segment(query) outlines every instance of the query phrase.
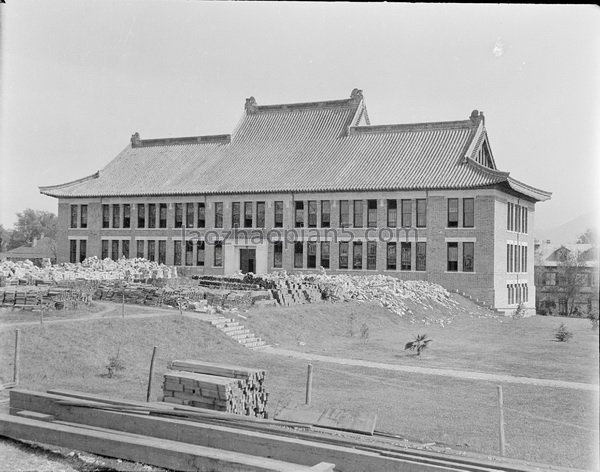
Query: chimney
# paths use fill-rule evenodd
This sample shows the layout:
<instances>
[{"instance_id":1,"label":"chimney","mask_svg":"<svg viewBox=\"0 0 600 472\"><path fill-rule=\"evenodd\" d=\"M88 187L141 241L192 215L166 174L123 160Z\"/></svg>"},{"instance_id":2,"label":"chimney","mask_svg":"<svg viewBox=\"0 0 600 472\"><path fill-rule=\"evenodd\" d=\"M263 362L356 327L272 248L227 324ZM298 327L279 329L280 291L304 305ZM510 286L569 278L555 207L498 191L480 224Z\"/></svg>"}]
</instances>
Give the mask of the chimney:
<instances>
[{"instance_id":1,"label":"chimney","mask_svg":"<svg viewBox=\"0 0 600 472\"><path fill-rule=\"evenodd\" d=\"M255 98L251 96L251 97L247 98L246 101L245 106L245 110L247 114L252 114L257 112L258 108L257 102L256 102Z\"/></svg>"},{"instance_id":2,"label":"chimney","mask_svg":"<svg viewBox=\"0 0 600 472\"><path fill-rule=\"evenodd\" d=\"M131 137L131 146L134 147L141 147L141 143L140 134L137 132L135 132Z\"/></svg>"}]
</instances>

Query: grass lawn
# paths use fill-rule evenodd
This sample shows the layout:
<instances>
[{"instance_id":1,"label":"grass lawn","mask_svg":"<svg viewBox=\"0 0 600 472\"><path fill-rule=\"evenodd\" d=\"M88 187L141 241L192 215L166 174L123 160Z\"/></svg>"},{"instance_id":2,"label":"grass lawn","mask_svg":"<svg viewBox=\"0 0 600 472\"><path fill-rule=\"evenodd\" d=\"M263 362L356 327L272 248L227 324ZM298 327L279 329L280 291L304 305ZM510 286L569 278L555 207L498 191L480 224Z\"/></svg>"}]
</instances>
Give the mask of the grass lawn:
<instances>
[{"instance_id":1,"label":"grass lawn","mask_svg":"<svg viewBox=\"0 0 600 472\"><path fill-rule=\"evenodd\" d=\"M590 320L539 316L522 319L500 316L491 316L489 312L456 295L457 305L439 315L440 308L435 309L413 304L411 310L416 321L398 316L375 304L348 303L309 305L251 310L240 321L270 344L293 350L394 364L463 370L598 384L598 330L592 330ZM413 339L415 335L424 333L434 340L419 358L413 352L403 350L405 343ZM574 337L568 342L556 342L554 333L563 321ZM362 325L368 326L368 341L361 338ZM442 326L436 319L450 320ZM429 318L426 325L421 319Z\"/></svg>"}]
</instances>

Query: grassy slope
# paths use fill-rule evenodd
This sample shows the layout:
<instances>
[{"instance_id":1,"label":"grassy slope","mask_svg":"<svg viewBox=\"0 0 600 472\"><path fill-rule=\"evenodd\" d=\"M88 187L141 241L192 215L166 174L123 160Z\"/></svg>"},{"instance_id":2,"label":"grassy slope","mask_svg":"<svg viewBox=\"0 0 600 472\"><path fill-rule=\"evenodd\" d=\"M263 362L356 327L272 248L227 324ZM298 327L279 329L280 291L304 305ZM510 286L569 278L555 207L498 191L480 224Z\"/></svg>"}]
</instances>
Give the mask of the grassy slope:
<instances>
[{"instance_id":1,"label":"grassy slope","mask_svg":"<svg viewBox=\"0 0 600 472\"><path fill-rule=\"evenodd\" d=\"M21 328L23 341L21 384L27 388L43 390L53 388L72 389L141 400L145 399L149 362L153 346L159 346L154 382L155 394L160 394L161 375L166 369L167 362L175 358L189 358L267 368L271 410L291 400L301 402L303 398L306 366L304 362L246 350L207 324L186 318L172 317L159 319L103 320L45 327L43 332L36 326ZM334 406L352 410L365 409L378 413L377 429L396 433L409 438L440 442L493 454L497 449L495 385L441 377L396 373L315 363L313 401L317 407ZM597 394L570 390L511 385L505 386L506 428L509 456L566 466L591 468L597 446ZM280 310L248 311L252 327L259 327L252 320L259 315L265 323L269 317L274 336L277 332L278 317L294 316L294 329L288 329L276 338L297 345L294 331L304 335L315 332L315 350L337 346L336 354L347 353L349 357L375 356L375 351L358 351L363 345L358 337L348 338L344 321L335 324L318 315L316 308L342 312L355 307L345 304L300 307ZM417 325L406 326L377 307L368 307L371 340L367 345L375 344L378 330L386 332L402 328L400 344L415 331ZM0 378L10 380L13 331L0 332ZM452 346L444 348L441 334L426 327L437 344L419 360L404 358L388 359L385 352L376 360L425 364L436 354L440 363L445 360L436 350L446 349L451 352ZM113 379L104 377L108 357L116 354L119 346L126 369ZM563 349L562 362L577 362L576 356L564 354L575 347L585 335L583 327L568 344L548 343L551 349ZM496 346L507 342L501 331L491 337ZM456 318L452 326L442 330L448 338L460 321ZM474 318L473 322L506 324ZM445 359L446 365L456 367L454 359ZM588 352L588 365L594 357ZM486 331L485 324L477 330ZM488 355L479 351L478 357ZM550 336L543 332L544 340Z\"/></svg>"},{"instance_id":2,"label":"grassy slope","mask_svg":"<svg viewBox=\"0 0 600 472\"><path fill-rule=\"evenodd\" d=\"M241 321L271 344L290 349L395 364L474 371L592 383L598 383L598 331L593 331L588 320L545 317L541 316L515 320L501 316L491 316L489 312L455 295L458 304L450 309L444 308L441 316L452 321L443 327L438 323L420 321L426 318L440 318L439 311L413 304L411 308L415 321L398 316L375 304L347 303L337 304L301 305L285 308L267 308L244 313L247 319ZM425 333L434 340L419 359L410 352L403 351L404 344L416 335ZM563 321L575 335L569 343L554 342L554 332ZM369 339L365 344L360 336L360 329L364 322L369 328ZM355 335L349 336L351 325Z\"/></svg>"}]
</instances>

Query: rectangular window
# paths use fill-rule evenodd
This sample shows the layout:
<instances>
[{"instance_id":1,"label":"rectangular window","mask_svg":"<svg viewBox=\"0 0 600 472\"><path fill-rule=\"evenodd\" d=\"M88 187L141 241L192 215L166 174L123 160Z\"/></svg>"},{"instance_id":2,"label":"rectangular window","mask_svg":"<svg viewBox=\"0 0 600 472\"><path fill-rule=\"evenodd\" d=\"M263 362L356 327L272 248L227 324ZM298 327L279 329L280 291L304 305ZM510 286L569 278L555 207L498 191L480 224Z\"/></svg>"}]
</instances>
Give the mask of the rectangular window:
<instances>
[{"instance_id":1,"label":"rectangular window","mask_svg":"<svg viewBox=\"0 0 600 472\"><path fill-rule=\"evenodd\" d=\"M131 224L131 205L129 204L124 204L123 207L123 228L130 228Z\"/></svg>"},{"instance_id":2,"label":"rectangular window","mask_svg":"<svg viewBox=\"0 0 600 472\"><path fill-rule=\"evenodd\" d=\"M214 227L217 228L222 228L223 226L223 203L221 202L215 202L215 222ZM215 243L215 251L216 249L217 245ZM222 250L222 244L220 247Z\"/></svg>"},{"instance_id":3,"label":"rectangular window","mask_svg":"<svg viewBox=\"0 0 600 472\"><path fill-rule=\"evenodd\" d=\"M510 203L507 203L507 230L509 230L509 232L512 228L511 227L512 207L512 203L508 202Z\"/></svg>"},{"instance_id":4,"label":"rectangular window","mask_svg":"<svg viewBox=\"0 0 600 472\"><path fill-rule=\"evenodd\" d=\"M111 256L112 260L117 261L119 258L119 241L117 240L112 240L111 243Z\"/></svg>"},{"instance_id":5,"label":"rectangular window","mask_svg":"<svg viewBox=\"0 0 600 472\"><path fill-rule=\"evenodd\" d=\"M296 201L295 204L295 227L304 227L304 202L302 201Z\"/></svg>"},{"instance_id":6,"label":"rectangular window","mask_svg":"<svg viewBox=\"0 0 600 472\"><path fill-rule=\"evenodd\" d=\"M113 204L113 210L112 227L115 228L120 228L120 205L118 204Z\"/></svg>"},{"instance_id":7,"label":"rectangular window","mask_svg":"<svg viewBox=\"0 0 600 472\"><path fill-rule=\"evenodd\" d=\"M411 270L412 248L412 243L408 242L401 242L401 270L407 270L407 271Z\"/></svg>"},{"instance_id":8,"label":"rectangular window","mask_svg":"<svg viewBox=\"0 0 600 472\"><path fill-rule=\"evenodd\" d=\"M205 264L205 242L203 241L197 241L196 244L196 265L199 266L204 266Z\"/></svg>"},{"instance_id":9,"label":"rectangular window","mask_svg":"<svg viewBox=\"0 0 600 472\"><path fill-rule=\"evenodd\" d=\"M474 227L474 198L463 198L463 227L471 228Z\"/></svg>"},{"instance_id":10,"label":"rectangular window","mask_svg":"<svg viewBox=\"0 0 600 472\"><path fill-rule=\"evenodd\" d=\"M412 201L404 198L401 202L401 227L412 227Z\"/></svg>"},{"instance_id":11,"label":"rectangular window","mask_svg":"<svg viewBox=\"0 0 600 472\"><path fill-rule=\"evenodd\" d=\"M79 262L83 262L86 259L87 255L87 240L80 240L79 243L80 244L79 251ZM128 255L125 256L128 257Z\"/></svg>"},{"instance_id":12,"label":"rectangular window","mask_svg":"<svg viewBox=\"0 0 600 472\"><path fill-rule=\"evenodd\" d=\"M185 243L186 250L185 255L185 266L189 266L193 265L193 241L189 240Z\"/></svg>"},{"instance_id":13,"label":"rectangular window","mask_svg":"<svg viewBox=\"0 0 600 472\"><path fill-rule=\"evenodd\" d=\"M101 257L103 260L108 258L109 248L109 241L107 240L102 240L101 243Z\"/></svg>"},{"instance_id":14,"label":"rectangular window","mask_svg":"<svg viewBox=\"0 0 600 472\"><path fill-rule=\"evenodd\" d=\"M330 226L331 210L331 202L328 200L322 200L321 203L321 227L325 228L329 228Z\"/></svg>"},{"instance_id":15,"label":"rectangular window","mask_svg":"<svg viewBox=\"0 0 600 472\"><path fill-rule=\"evenodd\" d=\"M458 227L458 198L449 198L448 201L448 209L447 207L448 216L447 227Z\"/></svg>"},{"instance_id":16,"label":"rectangular window","mask_svg":"<svg viewBox=\"0 0 600 472\"><path fill-rule=\"evenodd\" d=\"M80 208L80 227L83 228L87 228L87 222L88 206L86 205L81 205Z\"/></svg>"},{"instance_id":17,"label":"rectangular window","mask_svg":"<svg viewBox=\"0 0 600 472\"><path fill-rule=\"evenodd\" d=\"M354 206L353 212L354 214L353 226L357 228L359 228L363 227L363 201L361 200L354 200L353 204Z\"/></svg>"},{"instance_id":18,"label":"rectangular window","mask_svg":"<svg viewBox=\"0 0 600 472\"><path fill-rule=\"evenodd\" d=\"M316 255L317 243L314 241L310 241L308 242L307 243L307 268L316 268Z\"/></svg>"},{"instance_id":19,"label":"rectangular window","mask_svg":"<svg viewBox=\"0 0 600 472\"><path fill-rule=\"evenodd\" d=\"M377 241L367 241L367 270L376 270L377 262Z\"/></svg>"},{"instance_id":20,"label":"rectangular window","mask_svg":"<svg viewBox=\"0 0 600 472\"><path fill-rule=\"evenodd\" d=\"M295 242L294 245L294 268L302 268L303 266L303 243L301 242Z\"/></svg>"},{"instance_id":21,"label":"rectangular window","mask_svg":"<svg viewBox=\"0 0 600 472\"><path fill-rule=\"evenodd\" d=\"M387 202L387 226L391 228L396 227L397 227L397 202L394 198L393 200L388 199Z\"/></svg>"},{"instance_id":22,"label":"rectangular window","mask_svg":"<svg viewBox=\"0 0 600 472\"><path fill-rule=\"evenodd\" d=\"M386 256L387 262L386 266L388 270L396 270L397 266L397 242L388 242L386 249Z\"/></svg>"},{"instance_id":23,"label":"rectangular window","mask_svg":"<svg viewBox=\"0 0 600 472\"><path fill-rule=\"evenodd\" d=\"M108 204L103 204L102 207L102 228L108 228L110 227L109 206Z\"/></svg>"},{"instance_id":24,"label":"rectangular window","mask_svg":"<svg viewBox=\"0 0 600 472\"><path fill-rule=\"evenodd\" d=\"M70 205L70 228L77 228L77 205Z\"/></svg>"},{"instance_id":25,"label":"rectangular window","mask_svg":"<svg viewBox=\"0 0 600 472\"><path fill-rule=\"evenodd\" d=\"M137 204L137 227L140 228L145 228L145 205L143 204Z\"/></svg>"},{"instance_id":26,"label":"rectangular window","mask_svg":"<svg viewBox=\"0 0 600 472\"><path fill-rule=\"evenodd\" d=\"M166 264L166 241L164 240L159 240L158 243L158 248L159 252L158 257L158 263L162 264Z\"/></svg>"},{"instance_id":27,"label":"rectangular window","mask_svg":"<svg viewBox=\"0 0 600 472\"><path fill-rule=\"evenodd\" d=\"M174 257L173 264L176 266L180 266L182 261L182 241L174 241Z\"/></svg>"},{"instance_id":28,"label":"rectangular window","mask_svg":"<svg viewBox=\"0 0 600 472\"><path fill-rule=\"evenodd\" d=\"M508 254L508 265L507 272L512 273L513 271L513 246L512 244L508 244L507 246Z\"/></svg>"},{"instance_id":29,"label":"rectangular window","mask_svg":"<svg viewBox=\"0 0 600 472\"><path fill-rule=\"evenodd\" d=\"M256 207L257 214L256 217L256 227L259 228L264 228L265 226L265 202L257 202Z\"/></svg>"},{"instance_id":30,"label":"rectangular window","mask_svg":"<svg viewBox=\"0 0 600 472\"><path fill-rule=\"evenodd\" d=\"M527 247L523 245L521 254L522 262L521 261L522 272L527 272Z\"/></svg>"},{"instance_id":31,"label":"rectangular window","mask_svg":"<svg viewBox=\"0 0 600 472\"><path fill-rule=\"evenodd\" d=\"M368 200L367 203L367 226L370 227L377 227L377 211L378 209L377 204L377 200Z\"/></svg>"},{"instance_id":32,"label":"rectangular window","mask_svg":"<svg viewBox=\"0 0 600 472\"><path fill-rule=\"evenodd\" d=\"M166 228L167 226L167 204L163 203L159 203L159 228Z\"/></svg>"},{"instance_id":33,"label":"rectangular window","mask_svg":"<svg viewBox=\"0 0 600 472\"><path fill-rule=\"evenodd\" d=\"M427 199L416 199L416 227L427 227Z\"/></svg>"},{"instance_id":34,"label":"rectangular window","mask_svg":"<svg viewBox=\"0 0 600 472\"><path fill-rule=\"evenodd\" d=\"M222 245L222 241L216 241L214 244L214 266L217 267L222 267L223 265L223 255L222 253L223 249Z\"/></svg>"},{"instance_id":35,"label":"rectangular window","mask_svg":"<svg viewBox=\"0 0 600 472\"><path fill-rule=\"evenodd\" d=\"M239 228L240 226L241 212L241 203L239 202L233 202L232 205L232 222L231 224L232 228Z\"/></svg>"},{"instance_id":36,"label":"rectangular window","mask_svg":"<svg viewBox=\"0 0 600 472\"><path fill-rule=\"evenodd\" d=\"M326 269L330 268L330 242L324 241L325 242L321 242L321 258L320 263L321 267L325 268Z\"/></svg>"},{"instance_id":37,"label":"rectangular window","mask_svg":"<svg viewBox=\"0 0 600 472\"><path fill-rule=\"evenodd\" d=\"M416 271L426 271L426 246L427 246L426 242L416 242Z\"/></svg>"},{"instance_id":38,"label":"rectangular window","mask_svg":"<svg viewBox=\"0 0 600 472\"><path fill-rule=\"evenodd\" d=\"M190 202L186 203L186 228L193 228L194 226L194 203L188 203Z\"/></svg>"},{"instance_id":39,"label":"rectangular window","mask_svg":"<svg viewBox=\"0 0 600 472\"><path fill-rule=\"evenodd\" d=\"M344 228L350 226L350 208L349 201L347 200L340 200L339 205L340 203L340 227Z\"/></svg>"},{"instance_id":40,"label":"rectangular window","mask_svg":"<svg viewBox=\"0 0 600 472\"><path fill-rule=\"evenodd\" d=\"M311 228L317 227L317 201L308 201L308 227Z\"/></svg>"},{"instance_id":41,"label":"rectangular window","mask_svg":"<svg viewBox=\"0 0 600 472\"><path fill-rule=\"evenodd\" d=\"M206 214L206 207L204 202L203 202L198 203L197 223L197 227L200 228L204 228L205 226Z\"/></svg>"},{"instance_id":42,"label":"rectangular window","mask_svg":"<svg viewBox=\"0 0 600 472\"><path fill-rule=\"evenodd\" d=\"M451 271L453 272L458 271L458 242L451 242L447 244L447 271Z\"/></svg>"},{"instance_id":43,"label":"rectangular window","mask_svg":"<svg viewBox=\"0 0 600 472\"><path fill-rule=\"evenodd\" d=\"M244 202L244 227L247 228L251 228L253 224L252 206L252 202Z\"/></svg>"},{"instance_id":44,"label":"rectangular window","mask_svg":"<svg viewBox=\"0 0 600 472\"><path fill-rule=\"evenodd\" d=\"M149 257L147 257L149 261L155 261L156 259L156 242L153 240L148 240L147 244L148 256Z\"/></svg>"},{"instance_id":45,"label":"rectangular window","mask_svg":"<svg viewBox=\"0 0 600 472\"><path fill-rule=\"evenodd\" d=\"M273 267L275 268L279 268L279 269L283 267L283 243L280 241L276 241L275 243L274 241L273 254Z\"/></svg>"},{"instance_id":46,"label":"rectangular window","mask_svg":"<svg viewBox=\"0 0 600 472\"><path fill-rule=\"evenodd\" d=\"M339 259L338 263L339 265L339 269L348 269L349 246L349 242L339 242Z\"/></svg>"},{"instance_id":47,"label":"rectangular window","mask_svg":"<svg viewBox=\"0 0 600 472\"><path fill-rule=\"evenodd\" d=\"M554 272L546 272L544 275L544 284L548 286L555 286L556 284L556 275L558 275Z\"/></svg>"},{"instance_id":48,"label":"rectangular window","mask_svg":"<svg viewBox=\"0 0 600 472\"><path fill-rule=\"evenodd\" d=\"M463 272L474 272L474 242L463 242Z\"/></svg>"},{"instance_id":49,"label":"rectangular window","mask_svg":"<svg viewBox=\"0 0 600 472\"><path fill-rule=\"evenodd\" d=\"M363 258L363 253L362 242L356 240L353 244L353 269L356 270L361 270L363 266L362 260Z\"/></svg>"},{"instance_id":50,"label":"rectangular window","mask_svg":"<svg viewBox=\"0 0 600 472\"><path fill-rule=\"evenodd\" d=\"M174 224L174 228L181 228L183 225L183 204L181 203L175 203Z\"/></svg>"},{"instance_id":51,"label":"rectangular window","mask_svg":"<svg viewBox=\"0 0 600 472\"><path fill-rule=\"evenodd\" d=\"M528 211L529 210L525 209L524 214L524 233L528 234Z\"/></svg>"},{"instance_id":52,"label":"rectangular window","mask_svg":"<svg viewBox=\"0 0 600 472\"><path fill-rule=\"evenodd\" d=\"M150 228L156 228L156 204L152 203L148 204L148 216L147 227Z\"/></svg>"},{"instance_id":53,"label":"rectangular window","mask_svg":"<svg viewBox=\"0 0 600 472\"><path fill-rule=\"evenodd\" d=\"M144 240L137 240L136 243L136 257L139 258L143 258L145 257L144 250Z\"/></svg>"},{"instance_id":54,"label":"rectangular window","mask_svg":"<svg viewBox=\"0 0 600 472\"><path fill-rule=\"evenodd\" d=\"M521 246L517 245L515 247L515 271L517 272L521 272L520 261Z\"/></svg>"},{"instance_id":55,"label":"rectangular window","mask_svg":"<svg viewBox=\"0 0 600 472\"><path fill-rule=\"evenodd\" d=\"M70 251L70 263L76 263L77 261L77 241L75 240L71 240L69 241Z\"/></svg>"},{"instance_id":56,"label":"rectangular window","mask_svg":"<svg viewBox=\"0 0 600 472\"><path fill-rule=\"evenodd\" d=\"M520 205L516 205L515 222L515 230L516 232L520 232L521 228L520 229L521 211L521 207Z\"/></svg>"},{"instance_id":57,"label":"rectangular window","mask_svg":"<svg viewBox=\"0 0 600 472\"><path fill-rule=\"evenodd\" d=\"M283 201L275 201L274 204L274 227L283 227L283 208L284 206Z\"/></svg>"},{"instance_id":58,"label":"rectangular window","mask_svg":"<svg viewBox=\"0 0 600 472\"><path fill-rule=\"evenodd\" d=\"M122 256L128 259L129 259L129 240L122 240L121 244L122 250L121 252Z\"/></svg>"}]
</instances>

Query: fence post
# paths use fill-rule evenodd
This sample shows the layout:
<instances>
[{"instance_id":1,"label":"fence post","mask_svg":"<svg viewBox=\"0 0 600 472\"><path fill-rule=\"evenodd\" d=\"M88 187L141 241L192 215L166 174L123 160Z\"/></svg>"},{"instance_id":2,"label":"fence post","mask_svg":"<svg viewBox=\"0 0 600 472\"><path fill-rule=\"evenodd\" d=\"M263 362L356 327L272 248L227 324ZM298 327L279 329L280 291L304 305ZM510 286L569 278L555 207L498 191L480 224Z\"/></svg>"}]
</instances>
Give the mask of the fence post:
<instances>
[{"instance_id":1,"label":"fence post","mask_svg":"<svg viewBox=\"0 0 600 472\"><path fill-rule=\"evenodd\" d=\"M499 441L500 455L503 456L505 455L505 437L504 424L503 401L503 396L502 385L497 385L498 397L499 421Z\"/></svg>"},{"instance_id":2,"label":"fence post","mask_svg":"<svg viewBox=\"0 0 600 472\"><path fill-rule=\"evenodd\" d=\"M313 368L312 364L308 364L307 376L306 391L306 396L305 401L306 405L310 405L311 401L312 391L312 384Z\"/></svg>"},{"instance_id":3,"label":"fence post","mask_svg":"<svg viewBox=\"0 0 600 472\"><path fill-rule=\"evenodd\" d=\"M20 330L16 328L15 333L15 339L14 356L13 377L13 381L17 386L19 382L19 374L20 352L20 348L19 344L20 336Z\"/></svg>"},{"instance_id":4,"label":"fence post","mask_svg":"<svg viewBox=\"0 0 600 472\"><path fill-rule=\"evenodd\" d=\"M152 390L152 380L154 372L155 356L156 356L157 348L158 347L154 346L150 365L149 377L148 381L147 396L147 402L151 402L150 401Z\"/></svg>"}]
</instances>

